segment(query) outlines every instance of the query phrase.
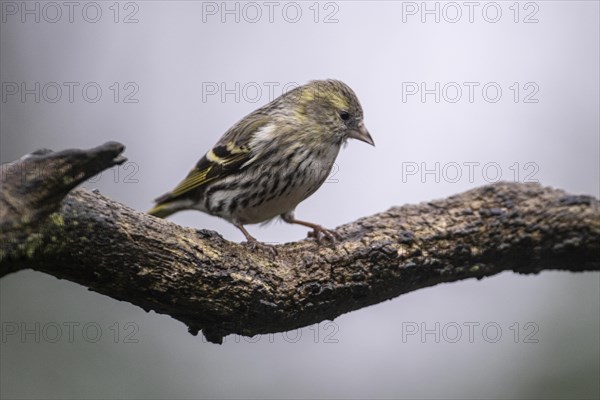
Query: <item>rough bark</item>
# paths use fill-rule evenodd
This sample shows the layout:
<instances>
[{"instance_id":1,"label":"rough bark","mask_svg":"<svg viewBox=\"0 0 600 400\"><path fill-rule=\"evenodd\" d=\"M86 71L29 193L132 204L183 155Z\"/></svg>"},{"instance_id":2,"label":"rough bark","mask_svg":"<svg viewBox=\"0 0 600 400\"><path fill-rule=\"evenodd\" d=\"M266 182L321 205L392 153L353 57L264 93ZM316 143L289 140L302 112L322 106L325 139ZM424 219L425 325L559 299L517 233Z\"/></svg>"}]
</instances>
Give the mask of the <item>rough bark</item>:
<instances>
[{"instance_id":1,"label":"rough bark","mask_svg":"<svg viewBox=\"0 0 600 400\"><path fill-rule=\"evenodd\" d=\"M446 199L394 208L336 228L342 239L333 246L320 246L311 239L279 245L276 258L265 252L251 252L246 245L227 241L215 232L204 230L197 231L146 215L91 191L73 188L79 183L104 169L126 160L120 155L124 147L117 143L108 143L92 150L39 151L3 167L0 218L1 233L0 276L30 268L81 284L108 296L135 304L145 309L167 314L185 323L194 335L201 329L209 341L219 343L226 334L250 335L284 331L335 318L341 314L383 301L423 287L470 278L480 278L508 270L520 273L536 273L545 269L580 271L600 269L600 216L598 200L590 196L574 195L535 184L500 183L475 189Z\"/></svg>"}]
</instances>

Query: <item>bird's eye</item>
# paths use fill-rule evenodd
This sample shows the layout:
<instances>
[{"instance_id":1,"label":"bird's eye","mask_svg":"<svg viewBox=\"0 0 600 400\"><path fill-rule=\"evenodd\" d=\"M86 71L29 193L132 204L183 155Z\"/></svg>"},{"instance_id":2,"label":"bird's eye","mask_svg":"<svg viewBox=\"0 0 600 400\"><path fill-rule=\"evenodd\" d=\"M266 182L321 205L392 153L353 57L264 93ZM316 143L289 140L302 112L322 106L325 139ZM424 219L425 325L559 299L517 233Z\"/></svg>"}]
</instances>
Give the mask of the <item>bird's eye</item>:
<instances>
[{"instance_id":1,"label":"bird's eye","mask_svg":"<svg viewBox=\"0 0 600 400\"><path fill-rule=\"evenodd\" d=\"M350 114L348 112L344 111L343 111L339 113L341 119L345 121L346 121L350 118Z\"/></svg>"}]
</instances>

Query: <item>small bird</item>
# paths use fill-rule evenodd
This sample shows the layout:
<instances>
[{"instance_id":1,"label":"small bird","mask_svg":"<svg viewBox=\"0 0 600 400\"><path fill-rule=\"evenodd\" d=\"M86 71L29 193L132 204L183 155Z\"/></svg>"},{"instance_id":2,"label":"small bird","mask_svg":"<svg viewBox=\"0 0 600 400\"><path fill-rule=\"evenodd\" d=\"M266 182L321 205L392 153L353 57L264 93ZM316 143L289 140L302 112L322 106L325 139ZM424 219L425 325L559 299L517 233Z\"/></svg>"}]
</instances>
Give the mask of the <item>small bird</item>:
<instances>
[{"instance_id":1,"label":"small bird","mask_svg":"<svg viewBox=\"0 0 600 400\"><path fill-rule=\"evenodd\" d=\"M359 140L374 146L374 141L363 123L363 111L356 95L350 87L338 80L317 80L291 90L251 113L232 126L221 138L215 146L203 156L180 184L173 190L156 199L156 206L147 213L162 218L182 210L194 209L223 218L233 224L242 232L253 250L260 246L270 247L259 242L245 229L244 225L265 222L279 216L286 222L305 226L313 229L312 235L319 242L326 237L333 243L337 234L317 224L296 219L294 212L297 205L311 195L323 184L330 172L341 147L350 138Z\"/></svg>"}]
</instances>

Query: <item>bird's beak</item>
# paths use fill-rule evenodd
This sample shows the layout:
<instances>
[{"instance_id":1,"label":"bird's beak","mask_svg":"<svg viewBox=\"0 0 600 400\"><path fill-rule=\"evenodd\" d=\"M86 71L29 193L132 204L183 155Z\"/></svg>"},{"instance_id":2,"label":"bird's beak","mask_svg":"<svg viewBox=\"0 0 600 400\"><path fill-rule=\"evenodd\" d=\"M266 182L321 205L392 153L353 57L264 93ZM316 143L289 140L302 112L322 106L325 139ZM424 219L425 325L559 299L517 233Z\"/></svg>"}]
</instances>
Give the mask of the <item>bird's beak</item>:
<instances>
[{"instance_id":1,"label":"bird's beak","mask_svg":"<svg viewBox=\"0 0 600 400\"><path fill-rule=\"evenodd\" d=\"M365 126L363 122L361 122L357 130L352 130L347 137L359 140L369 144L373 146L375 146L374 142L371 136Z\"/></svg>"}]
</instances>

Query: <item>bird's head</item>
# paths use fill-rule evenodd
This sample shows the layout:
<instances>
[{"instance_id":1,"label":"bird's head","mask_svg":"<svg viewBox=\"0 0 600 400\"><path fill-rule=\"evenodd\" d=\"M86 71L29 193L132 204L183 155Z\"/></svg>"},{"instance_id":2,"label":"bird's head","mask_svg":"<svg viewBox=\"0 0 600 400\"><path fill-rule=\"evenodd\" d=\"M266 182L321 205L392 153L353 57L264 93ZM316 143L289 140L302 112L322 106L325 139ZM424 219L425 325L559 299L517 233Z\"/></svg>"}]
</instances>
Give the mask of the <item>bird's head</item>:
<instances>
[{"instance_id":1,"label":"bird's head","mask_svg":"<svg viewBox=\"0 0 600 400\"><path fill-rule=\"evenodd\" d=\"M316 80L295 89L287 93L286 100L294 103L294 114L293 118L308 126L312 136L312 140L321 140L341 144L350 138L360 140L374 146L374 141L365 126L363 119L363 111L359 101L353 90L343 82L336 80ZM316 139L314 135L320 136Z\"/></svg>"}]
</instances>

